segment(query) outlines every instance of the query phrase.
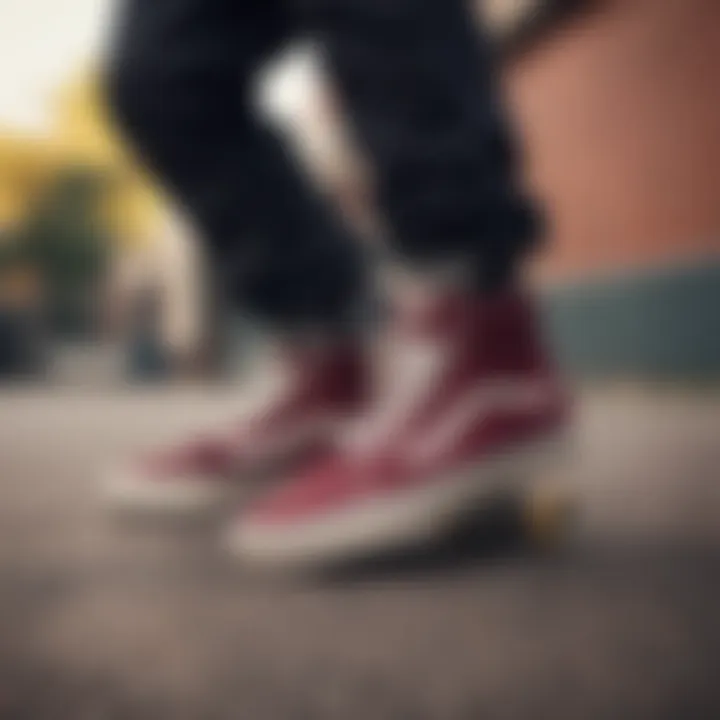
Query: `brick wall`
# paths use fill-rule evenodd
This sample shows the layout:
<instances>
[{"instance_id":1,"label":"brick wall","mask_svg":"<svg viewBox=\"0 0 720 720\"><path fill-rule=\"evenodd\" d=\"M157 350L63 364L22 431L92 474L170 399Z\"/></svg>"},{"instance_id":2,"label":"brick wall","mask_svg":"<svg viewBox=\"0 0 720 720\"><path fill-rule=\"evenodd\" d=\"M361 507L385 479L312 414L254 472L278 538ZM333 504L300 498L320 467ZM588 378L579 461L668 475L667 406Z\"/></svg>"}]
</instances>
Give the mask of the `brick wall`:
<instances>
[{"instance_id":1,"label":"brick wall","mask_svg":"<svg viewBox=\"0 0 720 720\"><path fill-rule=\"evenodd\" d=\"M527 150L527 169L532 183L547 203L552 217L552 242L543 267L552 276L569 277L720 252L720 3L716 0L617 0L603 3L601 9L574 21L516 60L507 71L508 95Z\"/></svg>"}]
</instances>

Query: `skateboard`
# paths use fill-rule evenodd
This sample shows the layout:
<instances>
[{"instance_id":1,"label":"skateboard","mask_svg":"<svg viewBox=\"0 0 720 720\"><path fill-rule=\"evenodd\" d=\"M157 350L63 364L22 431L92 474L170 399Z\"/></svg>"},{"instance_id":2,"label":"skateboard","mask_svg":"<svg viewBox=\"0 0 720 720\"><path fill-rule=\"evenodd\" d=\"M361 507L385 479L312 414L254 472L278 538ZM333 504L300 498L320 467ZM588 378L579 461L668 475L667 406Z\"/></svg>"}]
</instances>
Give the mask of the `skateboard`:
<instances>
[{"instance_id":1,"label":"skateboard","mask_svg":"<svg viewBox=\"0 0 720 720\"><path fill-rule=\"evenodd\" d=\"M570 539L575 529L579 511L577 498L572 489L566 486L550 484L546 486L541 483L514 497L514 501L518 518L518 526L521 538L530 548L541 550L550 550L556 548Z\"/></svg>"}]
</instances>

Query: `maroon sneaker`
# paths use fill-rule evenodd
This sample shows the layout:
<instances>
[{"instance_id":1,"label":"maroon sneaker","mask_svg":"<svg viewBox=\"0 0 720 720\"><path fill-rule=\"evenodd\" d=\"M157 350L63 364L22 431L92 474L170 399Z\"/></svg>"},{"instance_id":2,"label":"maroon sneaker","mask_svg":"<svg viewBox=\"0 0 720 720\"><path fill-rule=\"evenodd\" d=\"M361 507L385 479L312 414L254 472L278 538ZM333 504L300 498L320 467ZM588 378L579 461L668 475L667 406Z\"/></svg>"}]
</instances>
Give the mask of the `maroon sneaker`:
<instances>
[{"instance_id":1,"label":"maroon sneaker","mask_svg":"<svg viewBox=\"0 0 720 720\"><path fill-rule=\"evenodd\" d=\"M467 510L515 481L524 483L547 461L553 459L562 443L568 416L568 399L542 346L532 301L518 294L508 293L491 297L444 295L423 308L405 308L391 325L397 348L389 356L394 369L379 388L377 404L336 452L308 466L250 508L230 527L229 549L242 558L262 564L328 563L430 541L449 529Z\"/></svg>"},{"instance_id":2,"label":"maroon sneaker","mask_svg":"<svg viewBox=\"0 0 720 720\"><path fill-rule=\"evenodd\" d=\"M364 400L367 384L364 377L366 364L359 345L346 346L315 345L285 347L279 362L278 382L271 399L264 400L261 406L225 432L198 438L147 453L129 463L114 469L107 481L106 490L112 504L119 509L143 511L193 514L214 509L227 500L239 481L273 474L281 469L285 471L316 453L327 451L338 424L354 414Z\"/></svg>"}]
</instances>

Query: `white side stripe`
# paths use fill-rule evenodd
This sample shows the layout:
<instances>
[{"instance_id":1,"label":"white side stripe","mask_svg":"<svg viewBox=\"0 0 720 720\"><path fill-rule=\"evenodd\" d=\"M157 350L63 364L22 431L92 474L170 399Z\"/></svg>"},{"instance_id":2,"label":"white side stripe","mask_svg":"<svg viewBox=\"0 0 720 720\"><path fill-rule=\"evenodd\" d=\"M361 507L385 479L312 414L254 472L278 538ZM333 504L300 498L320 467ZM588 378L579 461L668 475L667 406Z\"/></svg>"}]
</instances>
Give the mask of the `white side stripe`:
<instances>
[{"instance_id":1,"label":"white side stripe","mask_svg":"<svg viewBox=\"0 0 720 720\"><path fill-rule=\"evenodd\" d=\"M460 432L479 419L488 417L494 412L502 411L524 413L543 410L555 397L555 390L551 382L545 379L519 380L500 380L486 381L462 396L456 404L448 413L444 413L438 422L417 438L406 448L409 458L414 462L423 463L443 452L453 443Z\"/></svg>"},{"instance_id":2,"label":"white side stripe","mask_svg":"<svg viewBox=\"0 0 720 720\"><path fill-rule=\"evenodd\" d=\"M344 438L346 448L352 452L361 454L371 452L377 447L387 441L392 432L403 426L429 388L433 387L436 378L442 375L449 359L446 349L438 343L426 342L410 343L406 342L395 346L390 345L385 351L388 355L380 360L381 371L378 386L378 395L380 399L370 413L350 427Z\"/></svg>"}]
</instances>

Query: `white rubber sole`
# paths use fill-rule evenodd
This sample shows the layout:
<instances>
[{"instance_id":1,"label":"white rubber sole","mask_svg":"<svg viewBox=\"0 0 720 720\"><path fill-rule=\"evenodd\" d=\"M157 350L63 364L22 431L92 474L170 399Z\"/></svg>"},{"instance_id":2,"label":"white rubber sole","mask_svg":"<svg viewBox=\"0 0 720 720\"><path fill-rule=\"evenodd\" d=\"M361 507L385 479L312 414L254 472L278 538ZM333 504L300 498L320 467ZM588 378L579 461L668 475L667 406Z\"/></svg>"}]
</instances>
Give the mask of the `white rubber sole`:
<instances>
[{"instance_id":1,"label":"white rubber sole","mask_svg":"<svg viewBox=\"0 0 720 720\"><path fill-rule=\"evenodd\" d=\"M165 480L154 479L132 469L117 468L105 478L102 487L103 497L109 509L122 513L144 515L189 516L210 514L226 504L232 498L233 482L219 478L176 478Z\"/></svg>"},{"instance_id":2,"label":"white rubber sole","mask_svg":"<svg viewBox=\"0 0 720 720\"><path fill-rule=\"evenodd\" d=\"M450 530L469 510L508 492L522 494L530 491L539 476L559 466L568 455L569 439L564 432L499 454L445 478L440 478L395 492L382 498L351 507L306 523L282 527L241 520L232 527L226 537L226 545L230 553L248 564L270 569L281 568L324 566L416 546L433 540Z\"/></svg>"}]
</instances>

